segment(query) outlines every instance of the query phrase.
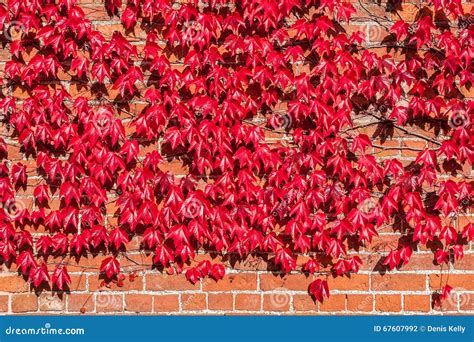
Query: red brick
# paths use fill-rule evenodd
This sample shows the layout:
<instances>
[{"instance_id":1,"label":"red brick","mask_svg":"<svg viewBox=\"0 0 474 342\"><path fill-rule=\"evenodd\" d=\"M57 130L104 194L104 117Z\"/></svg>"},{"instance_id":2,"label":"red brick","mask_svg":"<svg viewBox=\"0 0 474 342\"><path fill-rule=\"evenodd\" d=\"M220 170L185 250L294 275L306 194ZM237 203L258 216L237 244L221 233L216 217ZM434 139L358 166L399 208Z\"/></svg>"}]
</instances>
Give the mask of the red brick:
<instances>
[{"instance_id":1,"label":"red brick","mask_svg":"<svg viewBox=\"0 0 474 342\"><path fill-rule=\"evenodd\" d=\"M131 312L151 312L152 310L152 297L151 295L141 294L127 294L125 297L125 310Z\"/></svg>"},{"instance_id":2,"label":"red brick","mask_svg":"<svg viewBox=\"0 0 474 342\"><path fill-rule=\"evenodd\" d=\"M161 312L174 312L179 311L179 300L178 295L158 295L153 297L153 302L154 312L160 313Z\"/></svg>"},{"instance_id":3,"label":"red brick","mask_svg":"<svg viewBox=\"0 0 474 342\"><path fill-rule=\"evenodd\" d=\"M423 150L427 147L427 145L426 141L412 140L403 140L401 144L402 147L408 147L412 149L416 149ZM404 150L403 152L403 156L406 157L417 157L420 152L418 151L408 150Z\"/></svg>"},{"instance_id":4,"label":"red brick","mask_svg":"<svg viewBox=\"0 0 474 342\"><path fill-rule=\"evenodd\" d=\"M291 295L287 293L281 292L274 292L276 293L266 294L263 297L263 311L282 311L286 312L290 310Z\"/></svg>"},{"instance_id":5,"label":"red brick","mask_svg":"<svg viewBox=\"0 0 474 342\"><path fill-rule=\"evenodd\" d=\"M197 293L195 294L183 294L181 297L181 302L183 310L188 311L205 310L206 308L206 294Z\"/></svg>"},{"instance_id":6,"label":"red brick","mask_svg":"<svg viewBox=\"0 0 474 342\"><path fill-rule=\"evenodd\" d=\"M359 312L369 312L373 310L374 295L370 294L348 294L347 297L347 309L348 311Z\"/></svg>"},{"instance_id":7,"label":"red brick","mask_svg":"<svg viewBox=\"0 0 474 342\"><path fill-rule=\"evenodd\" d=\"M172 291L191 290L195 290L199 289L199 283L191 284L185 277L185 275L177 275L155 274L147 274L146 277L146 290L159 291L174 290Z\"/></svg>"},{"instance_id":8,"label":"red brick","mask_svg":"<svg viewBox=\"0 0 474 342\"><path fill-rule=\"evenodd\" d=\"M426 275L406 274L390 274L388 273L383 275L377 274L371 274L371 291L385 291L389 290L404 291L417 291L426 290Z\"/></svg>"},{"instance_id":9,"label":"red brick","mask_svg":"<svg viewBox=\"0 0 474 342\"><path fill-rule=\"evenodd\" d=\"M222 311L229 311L233 310L233 295L231 294L224 294L218 293L216 294L212 293L208 295L208 306L209 310Z\"/></svg>"},{"instance_id":10,"label":"red brick","mask_svg":"<svg viewBox=\"0 0 474 342\"><path fill-rule=\"evenodd\" d=\"M58 294L53 294L49 292L42 292L38 298L39 306L39 310L43 312L44 311L64 311L65 309L66 304L64 298L57 295Z\"/></svg>"},{"instance_id":11,"label":"red brick","mask_svg":"<svg viewBox=\"0 0 474 342\"><path fill-rule=\"evenodd\" d=\"M69 295L67 299L67 311L71 313L78 314L83 310L83 313L90 313L94 312L95 308L95 298L93 294L78 294L74 293Z\"/></svg>"},{"instance_id":12,"label":"red brick","mask_svg":"<svg viewBox=\"0 0 474 342\"><path fill-rule=\"evenodd\" d=\"M21 160L23 159L23 153L20 151L20 147L19 146L11 145L7 145L7 147L8 159L12 161Z\"/></svg>"},{"instance_id":13,"label":"red brick","mask_svg":"<svg viewBox=\"0 0 474 342\"><path fill-rule=\"evenodd\" d=\"M159 165L160 170L164 172L168 172L168 171L174 175L185 175L189 173L189 168L183 165L183 163L179 161L175 160L174 160L170 162L165 162Z\"/></svg>"},{"instance_id":14,"label":"red brick","mask_svg":"<svg viewBox=\"0 0 474 342\"><path fill-rule=\"evenodd\" d=\"M344 311L345 309L345 295L339 294L334 294L329 297L324 299L323 303L320 303L320 307L319 310L322 311L335 312L340 311Z\"/></svg>"},{"instance_id":15,"label":"red brick","mask_svg":"<svg viewBox=\"0 0 474 342\"><path fill-rule=\"evenodd\" d=\"M71 280L71 284L69 285L69 289L72 291L82 291L86 290L86 282L87 276L84 274L80 274L82 275L70 275Z\"/></svg>"},{"instance_id":16,"label":"red brick","mask_svg":"<svg viewBox=\"0 0 474 342\"><path fill-rule=\"evenodd\" d=\"M81 257L77 262L75 258L69 259L68 266L68 272L72 273L73 272L90 272L94 271L95 272L100 268L101 264L105 257L94 257L89 255L88 257ZM98 276L94 275L94 277L98 278ZM90 291L92 289L89 287ZM91 276L88 277L91 279Z\"/></svg>"},{"instance_id":17,"label":"red brick","mask_svg":"<svg viewBox=\"0 0 474 342\"><path fill-rule=\"evenodd\" d=\"M378 17L382 17L380 18L386 17L386 10L385 5L378 4L374 2L370 1L361 1L362 5L355 1L354 2L354 7L356 11L356 13L354 13L354 17L365 17L367 16L367 12L365 11L369 11L373 16Z\"/></svg>"},{"instance_id":18,"label":"red brick","mask_svg":"<svg viewBox=\"0 0 474 342\"><path fill-rule=\"evenodd\" d=\"M394 14L390 15L392 16L392 20L399 20L401 19L408 22L414 22L419 12L419 10L416 5L412 4L407 4L405 3L401 5L402 9L398 11L396 15Z\"/></svg>"},{"instance_id":19,"label":"red brick","mask_svg":"<svg viewBox=\"0 0 474 342\"><path fill-rule=\"evenodd\" d=\"M235 309L238 310L253 311L257 311L261 309L261 296L257 294L237 294L235 298Z\"/></svg>"},{"instance_id":20,"label":"red brick","mask_svg":"<svg viewBox=\"0 0 474 342\"><path fill-rule=\"evenodd\" d=\"M460 292L455 294L458 296L458 300L459 307L461 311L474 311L474 295L471 293Z\"/></svg>"},{"instance_id":21,"label":"red brick","mask_svg":"<svg viewBox=\"0 0 474 342\"><path fill-rule=\"evenodd\" d=\"M393 157L398 156L400 155L399 142L400 141L392 141L388 140L383 142L377 141L374 142L374 145L382 146L381 148L377 147L373 147L374 153L374 154L377 158L388 157Z\"/></svg>"},{"instance_id":22,"label":"red brick","mask_svg":"<svg viewBox=\"0 0 474 342\"><path fill-rule=\"evenodd\" d=\"M213 280L205 281L203 284L203 291L226 291L249 290L257 290L257 278L256 274L250 273L240 273L238 274L228 274L221 280L217 282Z\"/></svg>"},{"instance_id":23,"label":"red brick","mask_svg":"<svg viewBox=\"0 0 474 342\"><path fill-rule=\"evenodd\" d=\"M431 299L429 295L404 295L404 311L425 312L429 312L431 308Z\"/></svg>"},{"instance_id":24,"label":"red brick","mask_svg":"<svg viewBox=\"0 0 474 342\"><path fill-rule=\"evenodd\" d=\"M376 295L375 302L375 307L376 311L383 312L400 312L401 310L401 296L399 295L390 295L386 294L388 295Z\"/></svg>"},{"instance_id":25,"label":"red brick","mask_svg":"<svg viewBox=\"0 0 474 342\"><path fill-rule=\"evenodd\" d=\"M408 263L408 264L402 266L401 270L404 271L420 271L433 270L437 270L439 269L439 265L435 265L433 261L434 261L433 254L413 254Z\"/></svg>"},{"instance_id":26,"label":"red brick","mask_svg":"<svg viewBox=\"0 0 474 342\"><path fill-rule=\"evenodd\" d=\"M142 269L143 271L143 265L150 265L154 262L152 260L153 256L152 254L146 255L142 253L134 254L130 253L127 258L121 260L121 266L127 269L127 275L132 272L136 272L136 276L135 280L142 276L138 275ZM129 243L127 246L128 249L140 249L140 244L135 242L133 243ZM137 239L133 239L132 241L137 241Z\"/></svg>"},{"instance_id":27,"label":"red brick","mask_svg":"<svg viewBox=\"0 0 474 342\"><path fill-rule=\"evenodd\" d=\"M118 294L113 294L105 292L100 292L102 293L97 293L95 298L96 304L96 312L119 312L123 311L123 296Z\"/></svg>"},{"instance_id":28,"label":"red brick","mask_svg":"<svg viewBox=\"0 0 474 342\"><path fill-rule=\"evenodd\" d=\"M369 289L369 276L364 274L351 274L351 277L328 277L328 285L330 290L356 290L363 291Z\"/></svg>"},{"instance_id":29,"label":"red brick","mask_svg":"<svg viewBox=\"0 0 474 342\"><path fill-rule=\"evenodd\" d=\"M105 5L93 5L92 4L85 6L81 6L81 7L84 11L85 15L88 20L110 20L110 18L104 6Z\"/></svg>"},{"instance_id":30,"label":"red brick","mask_svg":"<svg viewBox=\"0 0 474 342\"><path fill-rule=\"evenodd\" d=\"M23 277L16 275L0 275L0 291L5 292L11 293L22 292L27 292L29 289L29 283L23 279Z\"/></svg>"},{"instance_id":31,"label":"red brick","mask_svg":"<svg viewBox=\"0 0 474 342\"><path fill-rule=\"evenodd\" d=\"M241 261L237 261L232 265L232 269L246 271L244 270L259 271L264 271L269 270L270 266L268 262L257 256L257 257L248 256L247 259Z\"/></svg>"},{"instance_id":32,"label":"red brick","mask_svg":"<svg viewBox=\"0 0 474 342\"><path fill-rule=\"evenodd\" d=\"M0 295L0 312L7 312L8 310L9 297L6 295Z\"/></svg>"},{"instance_id":33,"label":"red brick","mask_svg":"<svg viewBox=\"0 0 474 342\"><path fill-rule=\"evenodd\" d=\"M143 277L139 276L135 277L133 281L129 281L129 277L126 276L122 283L118 287L117 282L109 282L106 288L101 287L101 282L102 283L104 279L98 277L95 273L94 275L89 276L88 280L89 284L89 289L92 291L100 289L102 290L123 291L132 291L130 290L142 291L144 287L143 282Z\"/></svg>"},{"instance_id":34,"label":"red brick","mask_svg":"<svg viewBox=\"0 0 474 342\"><path fill-rule=\"evenodd\" d=\"M456 294L452 294L449 298L445 300L441 300L440 306L436 305L432 306L434 311L445 312L457 312L458 310L458 302L457 296Z\"/></svg>"},{"instance_id":35,"label":"red brick","mask_svg":"<svg viewBox=\"0 0 474 342\"><path fill-rule=\"evenodd\" d=\"M429 285L431 289L435 290L439 289L447 283L456 290L457 289L462 289L472 291L474 291L474 274L450 274L448 279L446 275L442 275L442 279L439 274L431 274L429 277Z\"/></svg>"},{"instance_id":36,"label":"red brick","mask_svg":"<svg viewBox=\"0 0 474 342\"><path fill-rule=\"evenodd\" d=\"M293 295L293 301L294 309L297 311L303 311L301 312L308 311L317 311L318 309L318 303L314 301L312 297L307 294L302 294L304 295Z\"/></svg>"},{"instance_id":37,"label":"red brick","mask_svg":"<svg viewBox=\"0 0 474 342\"><path fill-rule=\"evenodd\" d=\"M299 291L306 291L312 279L308 279L305 275L299 274L292 274L283 276L283 277L271 274L260 274L260 289L264 291L269 291L281 288L282 289L292 290Z\"/></svg>"},{"instance_id":38,"label":"red brick","mask_svg":"<svg viewBox=\"0 0 474 342\"><path fill-rule=\"evenodd\" d=\"M16 294L18 295L13 295L12 300L12 312L17 313L34 312L38 310L38 299L36 295L34 294Z\"/></svg>"}]
</instances>

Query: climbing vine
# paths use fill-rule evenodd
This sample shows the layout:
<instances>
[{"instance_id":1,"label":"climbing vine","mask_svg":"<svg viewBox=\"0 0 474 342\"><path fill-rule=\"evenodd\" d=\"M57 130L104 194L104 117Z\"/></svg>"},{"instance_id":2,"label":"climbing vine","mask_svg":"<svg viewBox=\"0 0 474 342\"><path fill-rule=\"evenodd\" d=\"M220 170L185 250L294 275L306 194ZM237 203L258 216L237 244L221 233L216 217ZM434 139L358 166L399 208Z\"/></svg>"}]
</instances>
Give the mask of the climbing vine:
<instances>
[{"instance_id":1,"label":"climbing vine","mask_svg":"<svg viewBox=\"0 0 474 342\"><path fill-rule=\"evenodd\" d=\"M430 249L435 263L445 265L459 260L474 235L474 224L457 225L457 218L471 210L473 191L471 173L474 158L473 101L465 97L473 83L473 21L459 1L431 0L423 4L414 23L397 16L397 4L386 10L392 18L384 41L369 45L365 30L351 32L348 28L355 9L351 2L321 0L225 0L173 2L166 0L107 0L104 5L112 18L120 18L123 27L109 35L98 30L75 0L9 0L0 6L0 40L10 57L2 72L0 159L0 256L3 263L16 268L36 287L45 286L64 291L71 282L67 269L68 259L105 254L100 270L108 281L123 281L120 264L131 240L139 236L142 250L153 254L154 266L172 273L184 273L191 283L209 276L217 281L225 276L225 267L219 262L204 261L189 267L197 252L245 259L251 255L264 258L282 273L300 271L317 276L307 289L320 302L330 295L326 276L344 276L358 272L363 262L356 253L388 226L401 233L397 244L381 261L381 267L390 270L403 267L420 247ZM376 152L387 148L359 130L375 125L382 141L397 134L423 141L425 148L395 146L415 153L413 160L379 158ZM189 171L182 177L164 169L164 164L178 159ZM11 156L14 147L19 147L24 159L16 162ZM50 269L47 258L62 256L63 260ZM439 298L447 297L451 288L447 283L440 289ZM310 260L297 266L296 257L302 253ZM31 226L44 227L44 234L32 234ZM144 39L130 39L129 32L139 32ZM27 195L33 195L34 201L27 205Z\"/></svg>"}]
</instances>

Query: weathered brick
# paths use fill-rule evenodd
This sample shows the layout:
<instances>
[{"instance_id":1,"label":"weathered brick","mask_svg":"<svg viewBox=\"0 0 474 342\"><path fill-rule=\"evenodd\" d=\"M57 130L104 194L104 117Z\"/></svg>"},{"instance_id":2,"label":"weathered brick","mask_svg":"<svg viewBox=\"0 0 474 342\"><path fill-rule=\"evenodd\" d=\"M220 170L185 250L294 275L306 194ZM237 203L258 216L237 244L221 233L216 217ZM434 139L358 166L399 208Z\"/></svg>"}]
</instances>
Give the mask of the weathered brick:
<instances>
[{"instance_id":1,"label":"weathered brick","mask_svg":"<svg viewBox=\"0 0 474 342\"><path fill-rule=\"evenodd\" d=\"M235 290L233 291L242 290L256 290L257 282L257 278L256 274L248 273L241 273L237 274L228 274L221 280L217 282L211 280L203 282L203 291L226 291Z\"/></svg>"},{"instance_id":2,"label":"weathered brick","mask_svg":"<svg viewBox=\"0 0 474 342\"><path fill-rule=\"evenodd\" d=\"M12 293L23 292L27 292L29 289L29 283L23 279L23 277L16 275L0 275L0 291L5 292Z\"/></svg>"},{"instance_id":3,"label":"weathered brick","mask_svg":"<svg viewBox=\"0 0 474 342\"><path fill-rule=\"evenodd\" d=\"M370 294L348 294L347 297L347 310L353 312L369 312L373 310L374 295Z\"/></svg>"},{"instance_id":4,"label":"weathered brick","mask_svg":"<svg viewBox=\"0 0 474 342\"><path fill-rule=\"evenodd\" d=\"M236 310L257 311L261 309L261 296L257 294L237 294L235 298L235 308Z\"/></svg>"},{"instance_id":5,"label":"weathered brick","mask_svg":"<svg viewBox=\"0 0 474 342\"><path fill-rule=\"evenodd\" d=\"M381 275L377 273L371 275L371 291L385 291L389 290L406 291L419 291L426 290L426 276L422 275L410 274L387 274Z\"/></svg>"},{"instance_id":6,"label":"weathered brick","mask_svg":"<svg viewBox=\"0 0 474 342\"><path fill-rule=\"evenodd\" d=\"M450 274L448 279L446 275L442 277L437 274L431 274L429 277L429 283L430 289L437 290L446 283L455 289L474 291L474 274Z\"/></svg>"},{"instance_id":7,"label":"weathered brick","mask_svg":"<svg viewBox=\"0 0 474 342\"><path fill-rule=\"evenodd\" d=\"M119 312L123 311L123 296L118 294L113 294L105 292L96 293L95 297L96 305L96 312Z\"/></svg>"},{"instance_id":8,"label":"weathered brick","mask_svg":"<svg viewBox=\"0 0 474 342\"><path fill-rule=\"evenodd\" d=\"M65 309L66 304L64 300L62 294L61 296L50 293L41 293L39 297L38 298L39 306L39 310L42 311L64 311Z\"/></svg>"},{"instance_id":9,"label":"weathered brick","mask_svg":"<svg viewBox=\"0 0 474 342\"><path fill-rule=\"evenodd\" d=\"M222 293L210 293L208 296L208 306L209 310L222 311L228 311L233 310L233 296L232 294Z\"/></svg>"},{"instance_id":10,"label":"weathered brick","mask_svg":"<svg viewBox=\"0 0 474 342\"><path fill-rule=\"evenodd\" d=\"M195 294L185 294L181 295L181 301L182 309L186 311L206 310L206 294L197 293Z\"/></svg>"},{"instance_id":11,"label":"weathered brick","mask_svg":"<svg viewBox=\"0 0 474 342\"><path fill-rule=\"evenodd\" d=\"M291 296L290 294L282 292L276 292L269 294L265 294L263 297L263 311L289 311L290 308Z\"/></svg>"},{"instance_id":12,"label":"weathered brick","mask_svg":"<svg viewBox=\"0 0 474 342\"><path fill-rule=\"evenodd\" d=\"M314 301L312 297L306 294L302 294L304 295L293 295L293 301L294 309L297 311L303 311L301 312L308 311L317 311L318 309L318 303Z\"/></svg>"},{"instance_id":13,"label":"weathered brick","mask_svg":"<svg viewBox=\"0 0 474 342\"><path fill-rule=\"evenodd\" d=\"M95 308L95 298L93 294L80 294L74 293L67 296L67 312L77 314L82 313L90 313L94 312Z\"/></svg>"},{"instance_id":14,"label":"weathered brick","mask_svg":"<svg viewBox=\"0 0 474 342\"><path fill-rule=\"evenodd\" d=\"M401 310L401 296L399 295L390 295L386 294L388 295L376 295L375 298L375 310L381 312L400 312Z\"/></svg>"},{"instance_id":15,"label":"weathered brick","mask_svg":"<svg viewBox=\"0 0 474 342\"><path fill-rule=\"evenodd\" d=\"M312 278L308 279L305 275L299 274L291 274L283 276L276 275L270 274L260 274L260 289L264 291L270 291L279 288L290 290L301 291L307 290Z\"/></svg>"},{"instance_id":16,"label":"weathered brick","mask_svg":"<svg viewBox=\"0 0 474 342\"><path fill-rule=\"evenodd\" d=\"M129 312L151 312L152 310L152 297L151 295L141 294L128 294L126 295L125 296L125 310Z\"/></svg>"},{"instance_id":17,"label":"weathered brick","mask_svg":"<svg viewBox=\"0 0 474 342\"><path fill-rule=\"evenodd\" d=\"M335 290L359 290L361 291L369 289L369 276L365 274L353 274L349 277L328 277L328 285L330 289Z\"/></svg>"},{"instance_id":18,"label":"weathered brick","mask_svg":"<svg viewBox=\"0 0 474 342\"><path fill-rule=\"evenodd\" d=\"M404 295L404 310L406 311L423 312L429 312L431 307L431 299L429 295Z\"/></svg>"},{"instance_id":19,"label":"weathered brick","mask_svg":"<svg viewBox=\"0 0 474 342\"><path fill-rule=\"evenodd\" d=\"M7 312L8 310L9 296L7 295L0 295L0 312Z\"/></svg>"},{"instance_id":20,"label":"weathered brick","mask_svg":"<svg viewBox=\"0 0 474 342\"><path fill-rule=\"evenodd\" d=\"M12 312L15 313L36 312L38 309L38 299L36 295L34 294L17 294L12 296Z\"/></svg>"},{"instance_id":21,"label":"weathered brick","mask_svg":"<svg viewBox=\"0 0 474 342\"><path fill-rule=\"evenodd\" d=\"M179 311L179 299L178 295L158 295L153 297L154 308L154 312L158 313L163 312L174 312Z\"/></svg>"},{"instance_id":22,"label":"weathered brick","mask_svg":"<svg viewBox=\"0 0 474 342\"><path fill-rule=\"evenodd\" d=\"M159 291L174 290L172 291L189 290L195 290L199 289L199 283L192 284L186 279L184 275L177 275L155 274L147 274L145 278L146 278L146 290Z\"/></svg>"},{"instance_id":23,"label":"weathered brick","mask_svg":"<svg viewBox=\"0 0 474 342\"><path fill-rule=\"evenodd\" d=\"M334 312L340 311L344 311L345 309L345 297L347 296L340 294L334 294L329 297L324 299L323 303L320 303L319 311L323 311Z\"/></svg>"}]
</instances>

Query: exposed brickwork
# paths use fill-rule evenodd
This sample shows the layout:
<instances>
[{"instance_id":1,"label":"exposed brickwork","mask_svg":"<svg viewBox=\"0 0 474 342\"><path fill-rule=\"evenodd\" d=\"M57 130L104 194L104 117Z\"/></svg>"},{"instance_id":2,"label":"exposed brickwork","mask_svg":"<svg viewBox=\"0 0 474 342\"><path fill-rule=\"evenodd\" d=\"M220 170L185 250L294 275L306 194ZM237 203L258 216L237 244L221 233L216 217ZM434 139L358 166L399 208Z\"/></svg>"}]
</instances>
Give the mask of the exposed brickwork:
<instances>
[{"instance_id":1,"label":"exposed brickwork","mask_svg":"<svg viewBox=\"0 0 474 342\"><path fill-rule=\"evenodd\" d=\"M347 278L328 278L332 296L322 304L315 303L306 291L311 279L303 274L290 274L283 277L271 271L271 265L256 258L233 264L222 260L227 267L227 276L217 284L214 280L204 279L194 285L188 282L183 275L166 275L149 267L136 265L152 265L151 255L130 252L128 256L132 261L121 259L124 274L137 273L133 279L127 277L121 286L112 283L109 287L103 287L97 273L103 256L68 260L72 281L70 292L59 295L46 290L41 293L31 292L28 283L17 274L15 264L10 270L3 264L0 276L0 314L46 313L91 314L97 313L118 314L173 314L204 313L211 314L252 313L290 314L412 313L474 313L474 252L472 244L463 259L449 271L449 284L455 288L451 298L443 303L442 308L433 308L431 301L432 292L440 289L441 277L448 277L446 271L433 263L433 256L430 250L420 250L412 258L410 264L397 271L384 274L377 273L377 266L396 241L399 235L388 228L358 253L365 264L360 273ZM389 23L398 17L386 11L387 2L364 1L364 9L357 2L353 1L359 13L347 28L348 32L361 30L369 35L369 43L379 43L387 34L386 30L374 21L367 21L367 11L381 18L383 23ZM412 161L418 152L411 150L432 147L426 141L395 132L393 136L385 141L373 138L374 152L380 158L396 158L405 163ZM117 17L109 18L101 1L87 0L78 0L95 28L109 38L116 29L126 35L140 47L146 34L137 27L132 33L126 33ZM413 21L418 14L418 1L404 1L398 13L405 20ZM8 158L12 161L20 160L32 170L37 166L34 160L25 158L18 146L8 144ZM177 175L187 174L187 168L178 161L172 160L159 167L164 171L169 171ZM78 84L66 83L71 96L94 96ZM32 186L20 194L26 206L31 205ZM0 72L4 69L5 61L9 59L8 51L0 48ZM15 97L24 98L29 95L22 89L18 87L12 90ZM375 126L360 128L360 132L375 137ZM458 218L458 226L474 219L472 211L468 216ZM130 104L130 111L141 111L143 103ZM144 155L158 146L144 146L139 154ZM473 90L462 88L464 96L472 98ZM116 90L109 88L108 97L117 96ZM470 1L464 4L467 13L473 7ZM435 131L423 130L424 135L435 136ZM282 137L269 134L268 142ZM473 169L465 169L462 173L473 175ZM135 240L129 244L138 248L140 241ZM39 234L45 231L40 227L32 232ZM304 256L299 256L298 265L304 262ZM385 49L373 49L379 53L386 53ZM115 207L110 204L108 211L113 213ZM198 256L199 261L209 256ZM50 263L54 265L54 258L49 258ZM25 59L33 57L25 53ZM65 82L71 78L64 75ZM115 222L111 215L110 223Z\"/></svg>"}]
</instances>

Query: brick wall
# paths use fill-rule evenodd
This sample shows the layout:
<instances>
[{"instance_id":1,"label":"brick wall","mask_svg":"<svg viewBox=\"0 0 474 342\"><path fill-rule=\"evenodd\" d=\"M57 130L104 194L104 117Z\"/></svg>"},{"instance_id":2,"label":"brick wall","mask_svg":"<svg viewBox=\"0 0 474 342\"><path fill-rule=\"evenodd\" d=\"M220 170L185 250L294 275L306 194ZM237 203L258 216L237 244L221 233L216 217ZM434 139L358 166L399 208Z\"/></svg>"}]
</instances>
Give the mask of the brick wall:
<instances>
[{"instance_id":1,"label":"brick wall","mask_svg":"<svg viewBox=\"0 0 474 342\"><path fill-rule=\"evenodd\" d=\"M348 278L328 278L332 296L322 304L315 303L306 291L312 278L297 272L283 276L274 271L271 264L258 256L243 261L221 260L226 266L226 276L221 282L205 279L194 285L188 282L183 275L167 275L151 268L152 256L138 251L140 241L136 238L130 243L128 257L121 257L122 270L126 277L122 284L103 284L98 271L103 257L99 256L68 260L72 283L68 292L58 293L47 290L33 291L25 280L15 271L16 267L9 268L3 265L0 277L0 312L9 314L32 313L80 313L92 314L111 313L124 314L227 313L303 314L404 313L474 313L474 252L472 244L461 261L456 263L449 271L433 264L433 253L429 250L418 250L408 265L397 271L387 273L379 272L381 260L391 248L395 247L399 234L389 227L380 231L380 235L358 253L365 264L360 272ZM369 34L368 45L380 43L387 33L380 24L389 24L400 15L407 20L414 20L418 13L419 1L403 2L397 15L386 11L391 2L364 1L362 5L354 1L359 13L347 27L347 31L360 30ZM397 132L386 140L381 138L376 131L377 126L368 126L358 130L372 137L375 146L373 152L380 158L396 158L405 163L411 162L421 149L433 146L425 140ZM142 45L146 34L137 27L134 32L126 33L117 17L109 17L100 1L78 0L95 28L109 38L115 29L125 34L138 46ZM449 300L444 301L441 308L433 308L431 295L443 285L449 275L449 285L455 288ZM22 155L17 140L8 146L8 157L12 162L21 160L31 172L35 172L35 161ZM80 95L94 97L87 90L72 82L70 76L64 75L63 84L73 97ZM187 170L179 160L170 158L162 167L178 176L186 174ZM33 204L31 190L26 190L20 197L25 206L30 208ZM457 225L462 227L474 218L472 211L468 214L457 218ZM7 49L0 49L0 71L10 56ZM436 138L436 129L424 130L413 126L413 131ZM19 100L28 96L21 88L9 89ZM130 112L138 112L146 105L140 101L130 104ZM141 155L158 148L157 144L141 148ZM463 88L464 96L473 98L473 90ZM282 137L268 133L268 142L273 141ZM2 136L10 137L7 127L1 126ZM465 175L474 175L470 167L460 172ZM211 257L203 254L196 257L197 262ZM300 254L297 265L302 265L306 257ZM472 9L472 3L465 2L466 13ZM110 98L115 97L116 91L109 88L108 93ZM52 269L59 260L48 259ZM51 206L59 206L59 199L52 199ZM41 228L32 230L36 235L45 232ZM385 48L373 48L379 53L386 53ZM113 213L115 208L111 203L107 212ZM181 60L174 60L175 66L179 67ZM108 221L113 223L113 218L111 213ZM379 18L376 22L369 13ZM356 122L362 126L368 122ZM405 56L394 54L401 59Z\"/></svg>"}]
</instances>

